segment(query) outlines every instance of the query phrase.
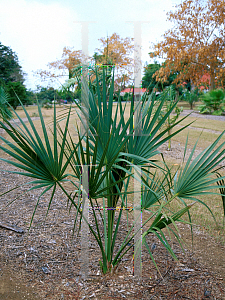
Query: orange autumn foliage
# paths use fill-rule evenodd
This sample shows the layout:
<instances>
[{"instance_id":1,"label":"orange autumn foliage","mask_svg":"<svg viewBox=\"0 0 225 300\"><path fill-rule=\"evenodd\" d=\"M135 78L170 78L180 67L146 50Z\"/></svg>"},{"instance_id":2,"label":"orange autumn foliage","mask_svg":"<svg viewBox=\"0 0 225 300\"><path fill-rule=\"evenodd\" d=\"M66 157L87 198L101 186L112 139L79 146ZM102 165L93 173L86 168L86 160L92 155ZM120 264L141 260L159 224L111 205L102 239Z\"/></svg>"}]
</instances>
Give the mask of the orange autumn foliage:
<instances>
[{"instance_id":1,"label":"orange autumn foliage","mask_svg":"<svg viewBox=\"0 0 225 300\"><path fill-rule=\"evenodd\" d=\"M137 51L134 45L134 39L129 37L121 38L118 34L114 33L110 37L104 38L100 38L101 46L100 48L96 49L100 55L97 55L97 59L96 63L101 64L110 64L116 66L116 80L115 84L119 86L122 84L125 87L128 83L133 75L134 71L134 55L135 51Z\"/></svg>"},{"instance_id":2,"label":"orange autumn foliage","mask_svg":"<svg viewBox=\"0 0 225 300\"><path fill-rule=\"evenodd\" d=\"M164 40L154 45L154 50L149 56L158 56L166 59L166 65L154 74L158 80L165 81L171 72L178 74L173 83L179 83L189 79L196 86L206 71L210 76L210 89L214 89L218 83L224 82L225 74L225 0L208 0L204 1L198 0L185 0L180 4L175 6L176 12L167 12L168 20L174 22L174 27L166 32L163 36Z\"/></svg>"},{"instance_id":3,"label":"orange autumn foliage","mask_svg":"<svg viewBox=\"0 0 225 300\"><path fill-rule=\"evenodd\" d=\"M67 70L68 72L69 78L71 78L72 77L73 69L81 64L83 60L87 59L87 58L83 53L81 50L72 50L74 49L68 47L64 47L61 59L55 61L47 64L48 67L52 70ZM36 72L38 73L37 74L41 76L42 79L46 79L46 78L54 80L54 78L62 76L64 76L63 74L57 75L53 72L44 70L40 70Z\"/></svg>"},{"instance_id":4,"label":"orange autumn foliage","mask_svg":"<svg viewBox=\"0 0 225 300\"><path fill-rule=\"evenodd\" d=\"M86 57L81 50L72 50L71 48L65 47L64 46L63 51L62 57L61 59L54 62L48 64L48 65L50 68L59 69L67 69L69 73L69 78L71 78L72 74L72 70L77 66L81 64L84 59L86 59Z\"/></svg>"}]
</instances>

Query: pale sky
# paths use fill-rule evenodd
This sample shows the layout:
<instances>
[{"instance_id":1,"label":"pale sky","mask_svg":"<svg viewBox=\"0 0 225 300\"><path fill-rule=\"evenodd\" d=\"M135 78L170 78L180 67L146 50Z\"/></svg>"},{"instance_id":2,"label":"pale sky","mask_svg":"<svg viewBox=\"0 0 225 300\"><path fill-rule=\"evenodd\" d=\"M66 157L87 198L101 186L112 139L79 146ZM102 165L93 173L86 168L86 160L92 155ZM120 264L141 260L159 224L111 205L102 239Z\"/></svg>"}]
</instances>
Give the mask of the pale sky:
<instances>
[{"instance_id":1,"label":"pale sky","mask_svg":"<svg viewBox=\"0 0 225 300\"><path fill-rule=\"evenodd\" d=\"M182 2L179 0L94 0L0 0L0 41L3 45L11 47L12 50L17 53L20 64L27 75L25 83L26 87L35 90L37 85L46 86L38 77L33 75L33 71L41 70L47 70L47 64L61 58L64 47L74 47L74 50L82 50L80 21L94 21L89 26L88 52L91 57L94 53L95 49L100 47L100 42L97 40L103 37L110 36L115 32L123 38L130 37L134 37L134 27L131 21L143 21L142 27L142 64L146 62L150 63L149 55L151 43L155 43L162 39L162 34L173 24L166 21L166 12L174 9L173 6Z\"/></svg>"}]
</instances>

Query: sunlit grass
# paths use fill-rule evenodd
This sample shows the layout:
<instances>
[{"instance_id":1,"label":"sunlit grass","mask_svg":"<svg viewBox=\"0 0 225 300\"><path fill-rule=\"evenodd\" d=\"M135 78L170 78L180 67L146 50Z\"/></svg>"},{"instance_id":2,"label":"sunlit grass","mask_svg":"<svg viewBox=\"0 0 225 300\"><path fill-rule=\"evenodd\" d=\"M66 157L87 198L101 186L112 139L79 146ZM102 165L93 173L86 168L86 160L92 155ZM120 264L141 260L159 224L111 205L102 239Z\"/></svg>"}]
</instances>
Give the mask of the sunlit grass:
<instances>
[{"instance_id":1,"label":"sunlit grass","mask_svg":"<svg viewBox=\"0 0 225 300\"><path fill-rule=\"evenodd\" d=\"M188 142L189 148L192 147L193 147L197 140L198 140L198 143L197 150L202 150L211 145L215 140L218 136L217 134L209 132L202 131L198 131L194 129L188 128L185 129L172 138L172 141L176 141L180 143L180 145L183 145L184 147L186 140L188 134L188 138L189 144ZM219 143L220 145L223 141L224 142L224 136Z\"/></svg>"},{"instance_id":2,"label":"sunlit grass","mask_svg":"<svg viewBox=\"0 0 225 300\"><path fill-rule=\"evenodd\" d=\"M223 129L224 127L224 121L222 121L207 119L201 118L191 117L191 114L190 117L189 117L183 121L182 121L181 125L186 125L189 123L194 121L194 123L190 126L195 127L201 129L206 129L218 131L219 134ZM178 118L181 119L181 118L182 117Z\"/></svg>"}]
</instances>

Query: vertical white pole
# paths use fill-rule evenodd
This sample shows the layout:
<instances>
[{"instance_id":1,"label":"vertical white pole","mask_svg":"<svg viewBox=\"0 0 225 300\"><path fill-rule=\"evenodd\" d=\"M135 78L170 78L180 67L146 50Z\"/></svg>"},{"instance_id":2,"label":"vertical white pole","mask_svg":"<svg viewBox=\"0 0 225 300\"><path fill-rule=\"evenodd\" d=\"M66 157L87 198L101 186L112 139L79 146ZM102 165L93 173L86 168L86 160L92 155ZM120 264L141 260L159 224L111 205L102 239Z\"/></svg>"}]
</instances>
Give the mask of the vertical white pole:
<instances>
[{"instance_id":1,"label":"vertical white pole","mask_svg":"<svg viewBox=\"0 0 225 300\"><path fill-rule=\"evenodd\" d=\"M141 227L142 223L142 214L140 209L136 209L137 207L141 208L141 182L137 180L134 177L134 199L133 205L134 211L133 210L134 220L134 233L138 232L137 233L134 237L134 244L133 269L134 267L133 272L134 278L139 280L141 279L142 269L141 253L142 247L142 243L141 245L142 239L142 231ZM134 168L134 176L135 177L139 178L140 176Z\"/></svg>"},{"instance_id":2,"label":"vertical white pole","mask_svg":"<svg viewBox=\"0 0 225 300\"><path fill-rule=\"evenodd\" d=\"M84 103L89 103L88 80L89 67L88 62L88 58L89 54L88 50L89 42L89 32L88 28L89 22L80 22L82 27L81 31L82 41L82 50L84 57L82 60L82 67L81 90L81 104L84 108ZM81 228L81 251L82 255L81 260L81 275L83 279L87 279L89 272L89 247L88 243L89 239L89 228L87 223L82 219ZM82 215L87 221L89 217L89 204L88 200L89 192L89 175L88 171L90 166L84 165L82 168L82 189L83 187L82 196ZM89 108L86 111L87 116L84 118L85 124L81 124L80 133L81 131L81 136L85 135L86 137L88 134L88 130L89 126L88 122Z\"/></svg>"},{"instance_id":3,"label":"vertical white pole","mask_svg":"<svg viewBox=\"0 0 225 300\"><path fill-rule=\"evenodd\" d=\"M135 209L137 206L141 207L141 182L134 178L134 222L135 223L134 228L134 233L138 232L134 238L134 271L134 279L141 279L142 268L141 253L141 249L142 243L141 245L142 233L141 229L142 221L142 215L141 210ZM141 52L141 47L142 41L141 37L142 33L141 27L142 21L138 21L134 23L134 44L135 48L134 55L134 88L141 88L141 84L142 78L141 73L142 69ZM134 108L135 112L134 115L134 136L141 136L142 132L141 113L141 91L135 95ZM140 178L136 170L134 168L134 177Z\"/></svg>"},{"instance_id":4,"label":"vertical white pole","mask_svg":"<svg viewBox=\"0 0 225 300\"><path fill-rule=\"evenodd\" d=\"M88 237L89 233L89 228L87 223L82 218L81 229L81 254L82 252L81 261L81 275L83 279L87 279L89 272L89 247L88 243L89 239ZM82 214L85 219L88 220L89 216L89 204L88 200L89 194L89 166L85 165L83 166L82 167L82 189L83 187L82 194Z\"/></svg>"}]
</instances>

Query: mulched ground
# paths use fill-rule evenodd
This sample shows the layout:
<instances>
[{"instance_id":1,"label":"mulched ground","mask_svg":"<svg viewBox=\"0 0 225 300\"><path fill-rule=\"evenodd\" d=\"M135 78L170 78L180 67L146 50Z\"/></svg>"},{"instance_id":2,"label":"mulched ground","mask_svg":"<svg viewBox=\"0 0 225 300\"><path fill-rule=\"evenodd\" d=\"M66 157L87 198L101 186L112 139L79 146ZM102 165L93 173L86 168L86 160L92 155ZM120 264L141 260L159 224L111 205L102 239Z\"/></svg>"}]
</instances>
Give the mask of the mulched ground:
<instances>
[{"instance_id":1,"label":"mulched ground","mask_svg":"<svg viewBox=\"0 0 225 300\"><path fill-rule=\"evenodd\" d=\"M81 264L82 252L79 238L72 237L73 222L75 215L73 211L69 216L65 197L58 191L46 220L45 214L49 200L48 196L41 198L30 233L28 233L29 224L39 192L35 191L23 195L5 211L0 211L0 223L6 224L24 229L24 235L0 227L0 267L2 276L11 270L11 276L25 284L29 291L29 295L18 292L15 298L0 291L0 299L126 299L225 299L225 288L223 279L209 271L187 250L183 253L177 242L173 244L173 248L179 260L177 264L154 236L149 236L148 241L149 248L154 248L153 254L162 275L162 279L151 261L146 249L142 248L142 278L133 277L133 255L132 251L125 256L116 274L103 276L99 271L98 261L101 256L91 235L88 243L89 249L89 276L84 280L82 276ZM18 175L0 171L0 193L24 182L24 178ZM1 207L24 191L26 187L21 187L19 191L14 191L9 195L1 198ZM117 244L118 248L126 230L120 230ZM13 167L1 162L1 169L13 170ZM125 229L125 219L121 223L121 228Z\"/></svg>"}]
</instances>

